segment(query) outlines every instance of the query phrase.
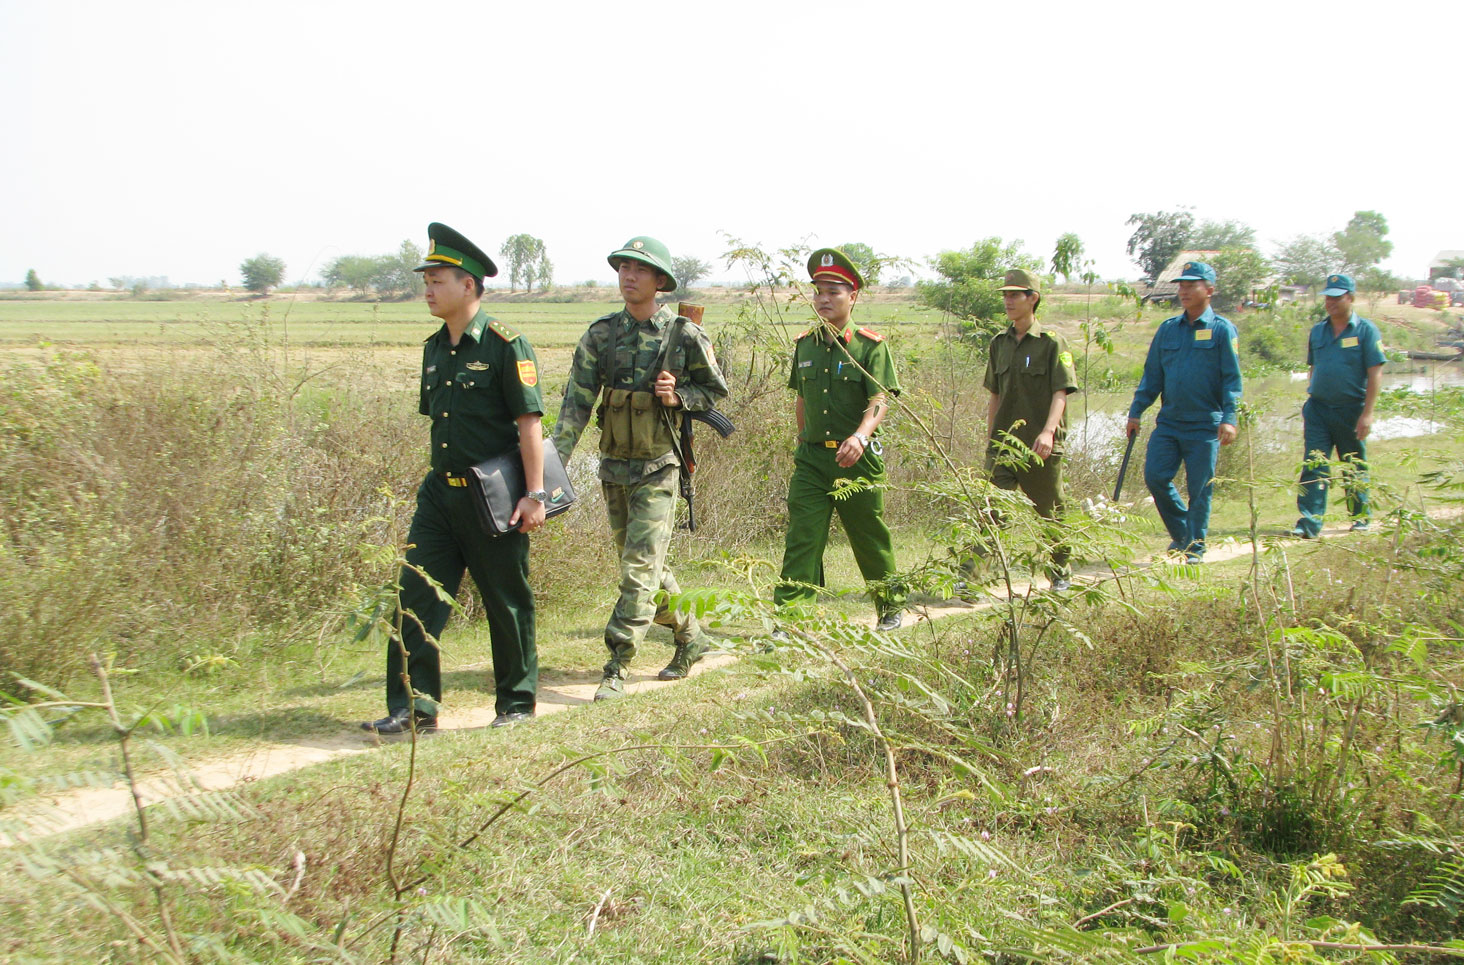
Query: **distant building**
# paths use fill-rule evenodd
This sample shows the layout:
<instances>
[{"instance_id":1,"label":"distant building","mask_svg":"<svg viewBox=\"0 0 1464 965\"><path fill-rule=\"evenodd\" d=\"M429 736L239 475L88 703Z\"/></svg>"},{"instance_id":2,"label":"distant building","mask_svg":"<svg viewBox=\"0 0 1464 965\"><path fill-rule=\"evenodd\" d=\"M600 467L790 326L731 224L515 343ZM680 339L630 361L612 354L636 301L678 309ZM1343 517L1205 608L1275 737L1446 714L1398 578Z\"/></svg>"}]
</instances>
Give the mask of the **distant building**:
<instances>
[{"instance_id":1,"label":"distant building","mask_svg":"<svg viewBox=\"0 0 1464 965\"><path fill-rule=\"evenodd\" d=\"M1458 269L1451 269L1448 263L1453 262L1457 263L1464 262L1464 250L1440 250L1429 264L1428 277L1430 281L1441 275L1453 275L1458 278Z\"/></svg>"},{"instance_id":2,"label":"distant building","mask_svg":"<svg viewBox=\"0 0 1464 965\"><path fill-rule=\"evenodd\" d=\"M1184 264L1192 261L1211 262L1220 252L1216 250L1185 250L1178 253L1144 292L1142 297L1144 301L1178 304L1178 284L1170 280L1181 274Z\"/></svg>"}]
</instances>

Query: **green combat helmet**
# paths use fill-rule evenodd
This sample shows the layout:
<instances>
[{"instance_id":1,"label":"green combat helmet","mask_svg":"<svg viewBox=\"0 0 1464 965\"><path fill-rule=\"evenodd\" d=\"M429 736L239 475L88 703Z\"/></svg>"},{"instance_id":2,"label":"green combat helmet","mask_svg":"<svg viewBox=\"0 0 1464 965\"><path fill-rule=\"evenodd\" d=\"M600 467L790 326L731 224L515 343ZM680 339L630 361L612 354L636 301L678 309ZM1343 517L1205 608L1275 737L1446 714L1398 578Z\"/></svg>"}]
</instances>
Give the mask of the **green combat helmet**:
<instances>
[{"instance_id":1,"label":"green combat helmet","mask_svg":"<svg viewBox=\"0 0 1464 965\"><path fill-rule=\"evenodd\" d=\"M671 257L665 245L656 239L646 236L639 236L631 239L621 248L611 253L607 259L611 267L618 272L619 262L623 259L632 259L651 266L666 276L668 280L657 289L663 292L673 292L678 287L671 265Z\"/></svg>"}]
</instances>

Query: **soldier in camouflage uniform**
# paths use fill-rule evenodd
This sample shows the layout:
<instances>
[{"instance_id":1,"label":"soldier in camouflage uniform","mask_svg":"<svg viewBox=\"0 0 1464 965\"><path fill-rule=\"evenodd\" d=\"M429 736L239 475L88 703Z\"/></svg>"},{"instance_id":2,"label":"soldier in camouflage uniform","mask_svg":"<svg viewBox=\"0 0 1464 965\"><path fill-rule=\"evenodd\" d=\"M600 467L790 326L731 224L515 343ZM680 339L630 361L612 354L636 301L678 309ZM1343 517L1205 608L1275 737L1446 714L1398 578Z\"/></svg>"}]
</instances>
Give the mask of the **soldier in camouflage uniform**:
<instances>
[{"instance_id":1,"label":"soldier in camouflage uniform","mask_svg":"<svg viewBox=\"0 0 1464 965\"><path fill-rule=\"evenodd\" d=\"M635 237L607 257L617 274L625 308L595 320L577 345L554 435L555 447L566 464L593 412L601 429L599 474L613 536L620 558L620 594L604 633L610 655L595 700L621 697L628 666L652 621L672 628L676 652L658 679L681 680L706 651L696 619L686 611L672 611L654 600L659 589L673 595L681 591L665 559L673 527L681 461L676 449L682 411L708 410L729 392L703 328L655 303L657 292L676 290L668 249L654 238Z\"/></svg>"}]
</instances>

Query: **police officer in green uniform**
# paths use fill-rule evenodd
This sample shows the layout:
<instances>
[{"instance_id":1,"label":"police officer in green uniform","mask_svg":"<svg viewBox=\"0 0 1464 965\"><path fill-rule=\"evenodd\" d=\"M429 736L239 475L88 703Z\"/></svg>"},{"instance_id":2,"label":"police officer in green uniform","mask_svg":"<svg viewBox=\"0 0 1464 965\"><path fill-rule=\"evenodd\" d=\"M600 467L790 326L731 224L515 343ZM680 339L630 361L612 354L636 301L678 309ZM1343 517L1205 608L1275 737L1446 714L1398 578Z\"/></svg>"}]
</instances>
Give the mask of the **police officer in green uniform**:
<instances>
[{"instance_id":1,"label":"police officer in green uniform","mask_svg":"<svg viewBox=\"0 0 1464 965\"><path fill-rule=\"evenodd\" d=\"M1308 540L1319 536L1328 501L1329 459L1334 449L1338 459L1352 464L1346 487L1348 509L1354 532L1369 529L1366 440L1372 427L1374 406L1381 387L1381 370L1385 360L1380 332L1374 324L1354 313L1355 282L1346 273L1328 276L1323 294L1327 317L1312 328L1308 340L1309 396L1303 407L1304 449L1307 461L1303 469L1297 503L1300 516L1291 534Z\"/></svg>"},{"instance_id":2,"label":"police officer in green uniform","mask_svg":"<svg viewBox=\"0 0 1464 965\"><path fill-rule=\"evenodd\" d=\"M796 392L795 410L799 434L787 499L789 517L781 579L773 595L777 606L803 606L815 600L816 588L824 585L823 557L832 513L838 511L862 577L872 583L880 631L899 628L905 590L889 582L896 569L891 533L883 518L884 463L874 436L888 409L888 399L900 391L891 352L883 337L867 328L853 329L850 316L864 283L861 273L841 250L826 248L812 253L807 266L815 288L814 307L822 322L797 338L788 386ZM836 500L830 493L848 479L874 484L861 492Z\"/></svg>"},{"instance_id":3,"label":"police officer in green uniform","mask_svg":"<svg viewBox=\"0 0 1464 965\"><path fill-rule=\"evenodd\" d=\"M1054 591L1070 588L1069 552L1055 529L1064 507L1061 460L1066 429L1066 403L1068 394L1076 391L1072 357L1061 334L1045 329L1034 317L1041 300L1038 278L1030 272L1018 269L1007 272L1001 289L1010 326L992 339L983 385L989 392L987 423L991 441L984 467L993 484L1007 491L1019 489L1032 501L1039 515L1053 524L1049 529L1055 535L1050 576ZM1030 465L1016 465L1011 458L1000 458L996 440L1009 433L1028 447L1036 458Z\"/></svg>"},{"instance_id":4,"label":"police officer in green uniform","mask_svg":"<svg viewBox=\"0 0 1464 965\"><path fill-rule=\"evenodd\" d=\"M398 640L389 641L387 655L387 717L361 726L382 735L435 730L442 693L437 640L452 610L418 572L425 572L452 597L458 593L465 567L480 590L489 624L496 692L496 726L507 726L534 716L537 680L534 600L528 581L528 535L544 523L542 406L535 353L527 340L481 310L482 279L498 273L491 259L463 235L441 223L429 225L430 250L422 266L428 310L444 324L425 342L418 411L431 418L431 469L419 488L408 540L407 564L400 573L401 627L407 655L404 668ZM528 493L519 501L511 521L519 530L495 536L485 533L479 524L466 474L471 466L516 447L522 456Z\"/></svg>"},{"instance_id":5,"label":"police officer in green uniform","mask_svg":"<svg viewBox=\"0 0 1464 965\"><path fill-rule=\"evenodd\" d=\"M673 529L681 460L677 443L683 412L709 410L729 392L703 327L656 303L657 294L677 288L667 247L655 239L640 235L609 255L626 307L593 321L577 346L554 434L555 447L565 464L593 413L597 411L601 430L599 474L612 533L620 558L620 593L603 635L610 653L595 700L622 697L628 668L652 621L671 628L676 651L658 679L682 680L707 649L696 620L688 611L672 611L656 599L659 590L673 596L681 591L665 559Z\"/></svg>"}]
</instances>

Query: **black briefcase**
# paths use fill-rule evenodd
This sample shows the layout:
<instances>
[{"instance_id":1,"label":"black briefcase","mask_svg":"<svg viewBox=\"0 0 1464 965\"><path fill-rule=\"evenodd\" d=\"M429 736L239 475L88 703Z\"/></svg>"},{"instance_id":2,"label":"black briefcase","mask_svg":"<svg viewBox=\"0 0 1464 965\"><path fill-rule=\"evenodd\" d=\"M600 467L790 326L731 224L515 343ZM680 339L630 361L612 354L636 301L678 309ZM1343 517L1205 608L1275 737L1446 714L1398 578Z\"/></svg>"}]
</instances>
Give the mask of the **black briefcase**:
<instances>
[{"instance_id":1,"label":"black briefcase","mask_svg":"<svg viewBox=\"0 0 1464 965\"><path fill-rule=\"evenodd\" d=\"M518 530L509 524L519 501L527 491L520 451L516 448L471 467L469 475L469 484L475 496L474 504L482 529L492 536ZM552 518L568 510L577 497L551 439L545 438L543 442L543 481L546 492L545 509L546 518Z\"/></svg>"}]
</instances>

